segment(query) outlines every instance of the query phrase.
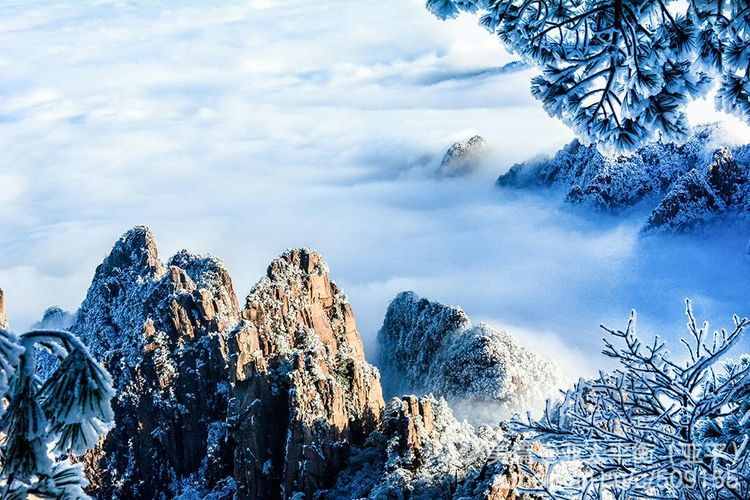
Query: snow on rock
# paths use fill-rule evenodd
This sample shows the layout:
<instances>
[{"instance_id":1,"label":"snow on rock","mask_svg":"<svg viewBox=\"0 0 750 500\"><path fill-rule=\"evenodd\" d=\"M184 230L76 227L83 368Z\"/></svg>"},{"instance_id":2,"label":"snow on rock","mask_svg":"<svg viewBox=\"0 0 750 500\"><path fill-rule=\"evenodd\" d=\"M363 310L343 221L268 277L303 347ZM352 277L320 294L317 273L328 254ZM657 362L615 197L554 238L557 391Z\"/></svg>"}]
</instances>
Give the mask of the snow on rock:
<instances>
[{"instance_id":1,"label":"snow on rock","mask_svg":"<svg viewBox=\"0 0 750 500\"><path fill-rule=\"evenodd\" d=\"M631 155L605 155L598 151L595 145L586 146L575 140L558 152L551 158L539 159L515 165L497 179L498 186L521 188L549 186L561 187L567 193L566 198L569 202L590 204L600 209L615 210L632 206L651 195L657 196L665 193L678 178L692 169L706 164L710 160L713 144L720 142L722 130L714 124L698 127L685 144L677 145L673 143L659 142L644 146Z\"/></svg>"},{"instance_id":2,"label":"snow on rock","mask_svg":"<svg viewBox=\"0 0 750 500\"><path fill-rule=\"evenodd\" d=\"M147 227L136 227L123 235L96 271L92 284L71 328L106 366L113 376L118 392L113 404L116 425L102 445L86 461L93 492L101 498L147 498L170 497L175 479L200 473L207 488L231 474L231 440L226 440L224 449L211 451L216 460L206 463L212 424L226 421L229 394L226 335L239 321L239 309L230 278L222 263L216 259L180 252L165 265L160 261L154 236Z\"/></svg>"},{"instance_id":3,"label":"snow on rock","mask_svg":"<svg viewBox=\"0 0 750 500\"><path fill-rule=\"evenodd\" d=\"M58 329L67 330L75 322L76 314L64 310L57 306L51 306L44 311L42 318L38 322L34 324L32 328L39 329Z\"/></svg>"},{"instance_id":4,"label":"snow on rock","mask_svg":"<svg viewBox=\"0 0 750 500\"><path fill-rule=\"evenodd\" d=\"M647 233L656 230L681 232L695 229L721 217L735 217L746 218L750 213L750 145L725 145L727 132L717 124L698 126L687 142L680 145L659 142L647 145L628 156L605 156L593 146L585 146L574 140L552 158L535 160L513 166L509 171L498 178L497 186L516 188L555 187L564 189L567 202L587 204L600 209L616 211L647 201L653 202L654 210L643 228Z\"/></svg>"},{"instance_id":5,"label":"snow on rock","mask_svg":"<svg viewBox=\"0 0 750 500\"><path fill-rule=\"evenodd\" d=\"M477 134L463 141L452 144L445 154L437 171L437 175L441 177L457 177L467 175L477 169L486 151L487 147L486 140Z\"/></svg>"},{"instance_id":6,"label":"snow on rock","mask_svg":"<svg viewBox=\"0 0 750 500\"><path fill-rule=\"evenodd\" d=\"M748 201L748 192L750 186L748 186L749 176L747 161L744 161L742 165L736 160L732 152L726 148L721 148L714 153L712 161L707 170L707 179L709 183L718 196L729 207L742 205Z\"/></svg>"},{"instance_id":7,"label":"snow on rock","mask_svg":"<svg viewBox=\"0 0 750 500\"><path fill-rule=\"evenodd\" d=\"M345 296L329 278L328 269L320 255L307 249L289 250L271 263L264 278L250 291L241 314L242 320L230 337L231 370L234 389L230 420L236 440L234 467L238 488L237 498L310 498L317 489L329 487L335 480L336 474L345 464L351 445L360 445L377 426L384 406L378 371L365 361L362 344L351 307Z\"/></svg>"},{"instance_id":8,"label":"snow on rock","mask_svg":"<svg viewBox=\"0 0 750 500\"><path fill-rule=\"evenodd\" d=\"M441 499L517 499L515 488L528 485L528 478L520 471L513 448L519 439L500 426L481 426L476 428L468 423L457 421L445 400L432 397L403 396L390 401L386 408L381 428L371 435L364 446L353 450L348 466L340 473L336 486L319 494L324 499L380 498Z\"/></svg>"},{"instance_id":9,"label":"snow on rock","mask_svg":"<svg viewBox=\"0 0 750 500\"><path fill-rule=\"evenodd\" d=\"M429 397L421 398L407 396L391 400L386 409L380 432L372 434L366 445L352 454L349 467L341 474L335 488L327 492L325 498L337 499L354 498L407 498L418 499L449 498L458 481L462 481L472 469L479 469L488 457L501 435L499 430L489 430L492 436L480 437L471 425L456 420L446 402Z\"/></svg>"},{"instance_id":10,"label":"snow on rock","mask_svg":"<svg viewBox=\"0 0 750 500\"><path fill-rule=\"evenodd\" d=\"M52 329L69 330L76 319L76 314L68 312L57 306L51 306L45 310L42 317L39 321L32 325L32 329ZM37 353L36 362L36 374L46 380L54 371L59 366L59 362L56 356L45 350L41 350Z\"/></svg>"},{"instance_id":11,"label":"snow on rock","mask_svg":"<svg viewBox=\"0 0 750 500\"><path fill-rule=\"evenodd\" d=\"M646 231L658 228L668 228L679 232L688 230L709 220L724 209L723 202L714 192L704 176L694 168L678 179L650 216L646 226Z\"/></svg>"},{"instance_id":12,"label":"snow on rock","mask_svg":"<svg viewBox=\"0 0 750 500\"><path fill-rule=\"evenodd\" d=\"M72 328L87 344L92 354L101 360L107 357L117 356L118 362L131 367L141 360L141 348L144 343L143 326L146 314L143 307L143 301L148 292L165 273L165 269L158 257L155 238L148 228L139 226L125 233L115 244L111 252L97 268L87 295L78 312L77 318Z\"/></svg>"},{"instance_id":13,"label":"snow on rock","mask_svg":"<svg viewBox=\"0 0 750 500\"><path fill-rule=\"evenodd\" d=\"M91 286L71 328L112 373L118 390L114 405L116 426L101 446L85 459L93 493L102 498L293 498L329 486L346 462L351 444L360 444L379 425L384 404L377 370L367 363L350 304L343 293L329 280L327 267L318 253L308 250L290 250L271 263L265 277L251 290L241 311L229 276L221 261L180 251L165 264L160 261L154 236L147 227L136 227L124 235L97 269Z\"/></svg>"},{"instance_id":14,"label":"snow on rock","mask_svg":"<svg viewBox=\"0 0 750 500\"><path fill-rule=\"evenodd\" d=\"M419 394L433 393L446 398L458 414L479 422L496 422L518 411L523 412L537 408L558 388L558 377L552 364L524 348L508 334L484 324L474 326L462 309L419 298L414 292L403 292L391 302L378 338L384 386L386 394L400 394L413 391Z\"/></svg>"},{"instance_id":15,"label":"snow on rock","mask_svg":"<svg viewBox=\"0 0 750 500\"><path fill-rule=\"evenodd\" d=\"M711 163L706 168L694 168L679 178L673 185L651 214L645 228L649 232L666 230L676 232L684 232L703 225L720 216L746 217L750 212L750 164L741 164L736 161L732 152L727 148L721 148L714 152Z\"/></svg>"},{"instance_id":16,"label":"snow on rock","mask_svg":"<svg viewBox=\"0 0 750 500\"><path fill-rule=\"evenodd\" d=\"M409 396L394 399L385 410L378 370L367 363L351 305L330 277L322 256L308 249L289 250L273 261L240 308L228 273L219 260L181 251L164 264L159 258L155 238L148 228L138 226L125 234L97 269L91 286L71 328L112 373L118 392L113 404L116 426L84 461L93 494L100 498L263 499L322 498L515 498L514 488L525 480L513 463L513 453L497 458L497 450L511 450L517 438L500 426L475 428L455 418L445 399ZM552 379L551 367L514 343L507 335L483 325L473 327L462 310L419 299L409 293L400 295L390 307L381 336L396 363L386 369L409 385L444 395L453 402L500 404L504 409L530 403L538 387ZM46 321L71 318L51 310ZM492 411L495 422L502 416Z\"/></svg>"}]
</instances>

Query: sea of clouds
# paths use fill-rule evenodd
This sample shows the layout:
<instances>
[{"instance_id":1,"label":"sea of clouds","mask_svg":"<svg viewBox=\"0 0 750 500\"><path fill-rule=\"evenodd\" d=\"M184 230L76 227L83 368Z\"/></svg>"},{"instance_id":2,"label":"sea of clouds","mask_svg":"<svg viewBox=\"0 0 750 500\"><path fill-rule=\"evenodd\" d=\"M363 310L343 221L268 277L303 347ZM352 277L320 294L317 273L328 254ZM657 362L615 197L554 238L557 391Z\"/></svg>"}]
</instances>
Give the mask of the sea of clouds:
<instances>
[{"instance_id":1,"label":"sea of clouds","mask_svg":"<svg viewBox=\"0 0 750 500\"><path fill-rule=\"evenodd\" d=\"M148 224L156 232L163 258L182 248L223 258L242 297L263 273L268 262L287 247L306 246L320 249L353 304L370 353L388 301L402 289L464 307L474 318L505 327L525 342L567 363L574 371L586 369L599 342L598 324L623 325L631 308L638 308L645 331L674 337L684 327L682 298L692 296L699 314L726 325L732 312L750 314L746 235L730 230L700 238L639 238L642 213L628 217L592 216L563 206L552 193L521 194L494 189L493 179L516 161L554 151L572 138L568 130L546 115L527 89L532 70L504 73L498 69L513 59L469 17L445 24L429 16L420 0L224 0L220 1L82 0L76 2L14 1L0 5L0 287L5 288L12 325L19 329L33 324L50 304L74 310L83 298L95 268L120 234L135 224ZM481 170L465 179L439 179L432 175L449 143L475 133L485 136L493 151ZM693 120L715 119L707 101L694 105Z\"/></svg>"}]
</instances>

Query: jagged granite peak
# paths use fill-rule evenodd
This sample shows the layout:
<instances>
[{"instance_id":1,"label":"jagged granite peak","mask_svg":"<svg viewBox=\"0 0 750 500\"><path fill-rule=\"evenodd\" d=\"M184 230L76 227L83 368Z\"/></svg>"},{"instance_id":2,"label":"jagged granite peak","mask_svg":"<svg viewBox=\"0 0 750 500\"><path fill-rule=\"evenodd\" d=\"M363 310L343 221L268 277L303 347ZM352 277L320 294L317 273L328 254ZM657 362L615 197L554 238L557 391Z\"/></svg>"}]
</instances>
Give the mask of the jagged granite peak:
<instances>
[{"instance_id":1,"label":"jagged granite peak","mask_svg":"<svg viewBox=\"0 0 750 500\"><path fill-rule=\"evenodd\" d=\"M93 492L101 498L153 498L173 496L173 484L180 479L198 474L207 490L231 474L232 450L225 423L230 392L226 340L227 334L239 321L239 308L229 274L218 259L180 252L165 265L159 260L156 240L148 228L140 226L129 231L116 242L112 251L97 268L92 284L71 328L90 348L93 354L102 361L113 376L118 392L113 404L116 425L99 448L88 456L86 462ZM217 440L216 435L223 433L224 438ZM217 450L216 442L225 443Z\"/></svg>"},{"instance_id":2,"label":"jagged granite peak","mask_svg":"<svg viewBox=\"0 0 750 500\"><path fill-rule=\"evenodd\" d=\"M97 274L110 275L127 270L143 276L156 276L162 273L164 268L159 258L156 238L148 226L136 226L124 234L115 244L109 255L102 263L97 270Z\"/></svg>"},{"instance_id":3,"label":"jagged granite peak","mask_svg":"<svg viewBox=\"0 0 750 500\"><path fill-rule=\"evenodd\" d=\"M8 329L8 323L6 311L5 306L5 300L4 291L0 288L0 328L4 329Z\"/></svg>"},{"instance_id":4,"label":"jagged granite peak","mask_svg":"<svg viewBox=\"0 0 750 500\"><path fill-rule=\"evenodd\" d=\"M140 361L139 349L143 342L142 330L145 313L143 309L143 299L154 282L164 275L165 269L159 258L155 237L149 228L144 226L137 226L124 234L115 244L111 252L96 269L92 283L80 308L72 328L87 344L93 355L101 360L115 352L119 352L121 361L132 366Z\"/></svg>"},{"instance_id":5,"label":"jagged granite peak","mask_svg":"<svg viewBox=\"0 0 750 500\"><path fill-rule=\"evenodd\" d=\"M405 392L430 393L446 398L458 414L478 422L497 421L515 412L535 408L542 404L558 387L558 378L554 366L548 361L527 350L508 334L485 324L473 325L462 309L421 298L412 292L402 292L389 305L383 325L378 334L380 362L386 394L400 394Z\"/></svg>"},{"instance_id":6,"label":"jagged granite peak","mask_svg":"<svg viewBox=\"0 0 750 500\"><path fill-rule=\"evenodd\" d=\"M652 212L644 229L647 232L661 231L684 232L703 226L710 221L722 216L746 217L750 208L750 165L737 163L733 154L728 148L720 148L714 152L711 163L704 169L692 169L677 180Z\"/></svg>"},{"instance_id":7,"label":"jagged granite peak","mask_svg":"<svg viewBox=\"0 0 750 500\"><path fill-rule=\"evenodd\" d=\"M667 192L672 184L682 175L694 168L702 167L710 161L713 144L720 142L723 132L717 124L698 126L684 144L661 142L646 145L630 155L604 155L593 145L586 146L575 140L560 150L551 158L542 158L515 165L497 179L497 185L504 187L523 188L549 186L555 186L565 190L567 201L577 203L585 202L602 209L615 210L632 206L652 195L658 196Z\"/></svg>"},{"instance_id":8,"label":"jagged granite peak","mask_svg":"<svg viewBox=\"0 0 750 500\"><path fill-rule=\"evenodd\" d=\"M307 249L288 250L269 265L266 276L252 288L241 313L242 321L232 334L230 341L233 393L230 422L236 442L234 471L238 486L237 497L241 499L278 499L310 497L319 489L329 487L346 462L350 446L361 444L378 425L384 404L377 370L365 361L362 344L351 307L345 296L329 278L328 268L318 253Z\"/></svg>"},{"instance_id":9,"label":"jagged granite peak","mask_svg":"<svg viewBox=\"0 0 750 500\"><path fill-rule=\"evenodd\" d=\"M500 426L486 426L474 427L465 421L457 421L445 400L427 396L419 398L412 395L392 399L387 405L381 427L369 437L365 445L354 450L348 465L340 474L335 487L319 493L321 498L331 500L358 498L379 499L385 498L434 499L490 499L495 500L520 498L514 490L520 486L530 486L529 481L511 457L514 443L519 439Z\"/></svg>"},{"instance_id":10,"label":"jagged granite peak","mask_svg":"<svg viewBox=\"0 0 750 500\"><path fill-rule=\"evenodd\" d=\"M456 177L466 175L470 173L477 168L487 148L487 144L485 139L477 134L465 140L456 142L452 144L446 152L437 171L438 175L444 177Z\"/></svg>"}]
</instances>

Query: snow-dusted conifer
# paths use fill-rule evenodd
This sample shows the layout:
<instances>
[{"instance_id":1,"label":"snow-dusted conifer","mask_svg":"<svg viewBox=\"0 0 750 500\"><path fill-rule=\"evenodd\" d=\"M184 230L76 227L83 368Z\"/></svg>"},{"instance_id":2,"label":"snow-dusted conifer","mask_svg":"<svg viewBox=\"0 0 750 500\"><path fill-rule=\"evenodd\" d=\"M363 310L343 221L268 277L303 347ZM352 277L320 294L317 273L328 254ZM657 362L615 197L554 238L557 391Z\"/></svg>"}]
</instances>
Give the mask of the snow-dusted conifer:
<instances>
[{"instance_id":1,"label":"snow-dusted conifer","mask_svg":"<svg viewBox=\"0 0 750 500\"><path fill-rule=\"evenodd\" d=\"M539 488L530 491L544 497L587 499L614 498L658 498L701 499L750 498L750 361L746 356L737 361L722 360L736 344L750 321L735 316L733 329L708 335L708 323L698 327L688 301L687 308L689 339L682 339L687 360L682 362L671 356L664 341L656 337L652 343L645 343L635 334L635 314L631 316L625 331L604 328L609 338L605 338L603 354L618 361L619 368L591 380L582 380L566 393L561 401L549 404L541 420L515 421L516 430L529 432L546 447L546 452L535 457L548 466L548 477L539 479ZM554 473L563 465L578 464L586 471L582 479Z\"/></svg>"},{"instance_id":2,"label":"snow-dusted conifer","mask_svg":"<svg viewBox=\"0 0 750 500\"><path fill-rule=\"evenodd\" d=\"M733 113L750 122L750 5L747 0L708 1L642 0L427 0L427 8L441 19L453 18L461 12L481 13L480 24L501 39L509 49L541 68L543 73L532 80L532 93L540 100L549 114L564 121L586 142L596 142L618 151L630 151L656 137L682 141L687 137L688 126L684 110L688 101L704 94L714 79L720 83L716 104L719 109Z\"/></svg>"},{"instance_id":3,"label":"snow-dusted conifer","mask_svg":"<svg viewBox=\"0 0 750 500\"><path fill-rule=\"evenodd\" d=\"M113 417L110 401L114 394L111 377L93 358L84 344L69 332L57 330L33 330L18 336L0 329L0 381L7 379L8 383L2 394L7 403L7 408L0 425L0 430L3 434L0 480L4 498L47 497L65 499L88 498L84 492L86 480L79 465L72 464L69 459L81 454L95 445L99 438L105 435L112 423ZM39 379L35 365L40 349L47 349L60 359L58 367L45 382Z\"/></svg>"}]
</instances>

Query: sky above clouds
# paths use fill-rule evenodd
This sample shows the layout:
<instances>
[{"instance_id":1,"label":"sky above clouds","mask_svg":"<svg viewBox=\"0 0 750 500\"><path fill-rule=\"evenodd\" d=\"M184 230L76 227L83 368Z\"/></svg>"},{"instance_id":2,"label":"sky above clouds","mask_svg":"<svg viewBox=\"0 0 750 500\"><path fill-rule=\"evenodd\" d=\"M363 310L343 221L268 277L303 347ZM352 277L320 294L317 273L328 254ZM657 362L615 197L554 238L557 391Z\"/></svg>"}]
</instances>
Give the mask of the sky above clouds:
<instances>
[{"instance_id":1,"label":"sky above clouds","mask_svg":"<svg viewBox=\"0 0 750 500\"><path fill-rule=\"evenodd\" d=\"M515 162L555 150L572 138L568 130L547 115L527 91L531 70L502 75L496 69L514 59L468 17L444 24L428 15L421 0L262 0L228 1L81 0L77 2L9 1L0 6L0 234L0 284L6 291L10 317L17 328L30 326L50 304L76 309L98 264L124 230L145 223L155 230L164 259L181 248L222 257L231 271L239 296L246 294L271 259L288 247L307 246L320 249L353 304L370 351L389 299L404 289L464 307L472 316L510 328L529 343L555 351L590 352L598 342L598 323L623 324L631 307L640 309L645 326L681 329L681 298L692 295L699 311L720 323L746 303L748 285L736 277L749 271L743 249L748 239L731 234L712 239L641 240L636 220L602 217L595 220L561 206L556 196L499 192L492 180ZM493 150L482 171L467 179L437 180L432 174L449 143L475 133L483 134ZM717 119L707 103L695 104L691 119ZM747 130L733 121L729 127L740 137Z\"/></svg>"}]
</instances>

